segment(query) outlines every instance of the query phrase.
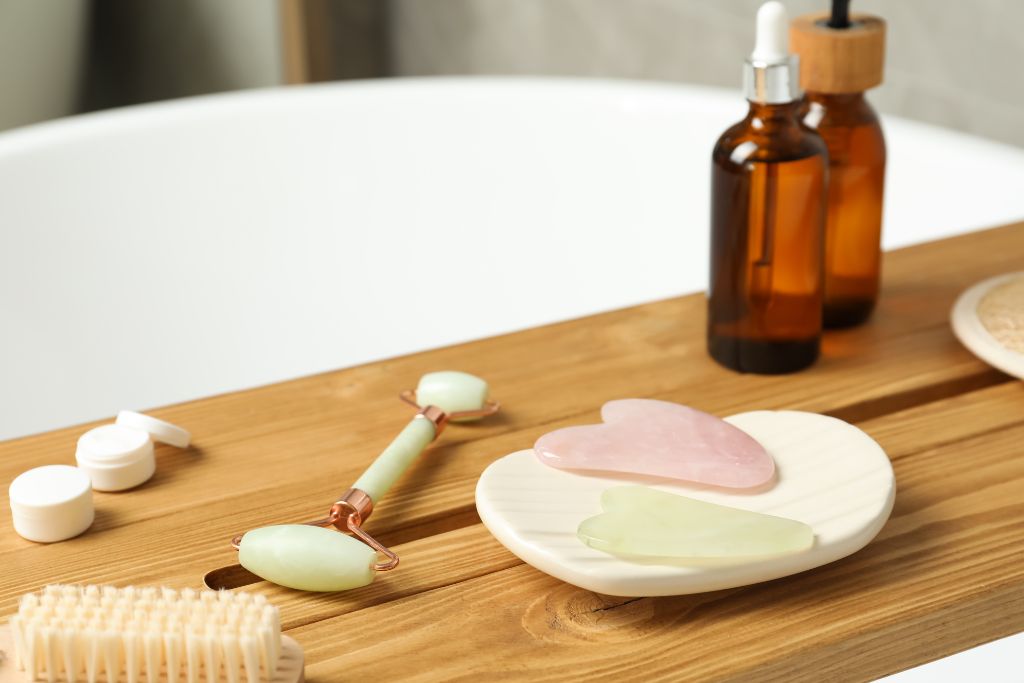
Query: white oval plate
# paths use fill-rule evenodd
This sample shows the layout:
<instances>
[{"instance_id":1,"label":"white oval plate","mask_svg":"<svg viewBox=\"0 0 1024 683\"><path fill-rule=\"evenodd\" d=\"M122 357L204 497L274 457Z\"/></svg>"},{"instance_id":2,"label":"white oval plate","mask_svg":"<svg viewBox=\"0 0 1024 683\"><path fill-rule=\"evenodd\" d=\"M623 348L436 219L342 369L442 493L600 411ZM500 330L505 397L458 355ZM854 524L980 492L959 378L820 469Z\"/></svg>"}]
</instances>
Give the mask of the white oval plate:
<instances>
[{"instance_id":1,"label":"white oval plate","mask_svg":"<svg viewBox=\"0 0 1024 683\"><path fill-rule=\"evenodd\" d=\"M539 462L531 449L512 453L492 463L482 474L476 489L476 506L484 524L498 540L523 561L552 576L585 589L609 595L636 597L698 593L760 582L804 571L840 559L862 548L879 532L892 510L896 485L889 459L879 445L860 429L832 417L796 411L755 411L724 418L759 441L776 460L777 482L769 489L750 493L639 477L631 479L589 476L551 468ZM600 495L607 487L640 482L665 491L709 502L799 520L811 526L815 534L815 545L807 552L728 563L717 562L661 564L632 562L585 546L576 536L577 526L586 518L601 513Z\"/></svg>"},{"instance_id":2,"label":"white oval plate","mask_svg":"<svg viewBox=\"0 0 1024 683\"><path fill-rule=\"evenodd\" d=\"M1010 280L1024 276L1024 271L989 278L972 286L963 292L954 304L951 313L951 322L954 333L963 345L981 360L998 369L1020 379L1024 379L1024 355L1006 348L990 334L978 316L977 312L978 306L985 294L994 287Z\"/></svg>"}]
</instances>

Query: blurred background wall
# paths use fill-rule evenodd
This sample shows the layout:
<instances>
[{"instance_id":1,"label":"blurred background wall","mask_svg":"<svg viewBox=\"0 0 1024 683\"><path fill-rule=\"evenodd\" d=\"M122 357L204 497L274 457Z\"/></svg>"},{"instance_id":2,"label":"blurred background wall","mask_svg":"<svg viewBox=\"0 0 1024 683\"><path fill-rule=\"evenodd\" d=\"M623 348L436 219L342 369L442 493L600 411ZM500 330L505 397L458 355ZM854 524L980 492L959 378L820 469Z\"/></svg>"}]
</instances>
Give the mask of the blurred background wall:
<instances>
[{"instance_id":1,"label":"blurred background wall","mask_svg":"<svg viewBox=\"0 0 1024 683\"><path fill-rule=\"evenodd\" d=\"M25 2L55 2L67 4L86 4L90 5L85 76L81 104L84 109L91 110L227 90L279 85L282 77L280 26L278 0L91 0L21 0Z\"/></svg>"},{"instance_id":2,"label":"blurred background wall","mask_svg":"<svg viewBox=\"0 0 1024 683\"><path fill-rule=\"evenodd\" d=\"M82 76L84 69L84 52L89 6L86 2L67 3L50 0L0 0L0 129L7 128L74 113L80 106Z\"/></svg>"},{"instance_id":3,"label":"blurred background wall","mask_svg":"<svg viewBox=\"0 0 1024 683\"><path fill-rule=\"evenodd\" d=\"M754 13L761 0L146 0L0 0L0 128L77 112L196 94L297 82L373 77L466 74L570 75L686 82L738 88L741 61L752 46ZM1018 64L1024 63L1024 42L1019 36L1024 10L1021 0L853 0L853 10L879 14L890 22L886 82L871 95L879 110L1024 146L1024 80ZM825 0L785 0L792 15L828 8Z\"/></svg>"}]
</instances>

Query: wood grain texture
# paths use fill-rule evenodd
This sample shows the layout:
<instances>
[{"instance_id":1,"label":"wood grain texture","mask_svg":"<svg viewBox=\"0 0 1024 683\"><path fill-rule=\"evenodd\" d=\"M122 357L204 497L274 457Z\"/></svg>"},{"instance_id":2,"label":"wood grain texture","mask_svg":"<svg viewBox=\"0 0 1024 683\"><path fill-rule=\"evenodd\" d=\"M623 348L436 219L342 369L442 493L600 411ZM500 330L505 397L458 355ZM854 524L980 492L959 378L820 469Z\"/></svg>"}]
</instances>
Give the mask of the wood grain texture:
<instances>
[{"instance_id":1,"label":"wood grain texture","mask_svg":"<svg viewBox=\"0 0 1024 683\"><path fill-rule=\"evenodd\" d=\"M1024 223L886 254L882 303L870 325L826 336L822 361L809 371L786 377L744 377L717 367L704 355L704 297L689 296L151 411L194 432L194 446L186 451L157 447L157 476L138 490L96 495L97 521L89 533L65 543L39 546L14 535L9 515L0 516L0 616L14 612L16 597L52 581L197 586L206 572L235 562L227 541L235 533L261 525L315 518L348 486L409 417L395 394L429 370L460 369L487 377L506 410L498 418L474 426L453 426L378 506L368 528L397 546L403 565L365 590L317 596L257 583L281 607L285 627L306 648L308 680L329 681L374 673L387 658L390 677L425 680L463 677L543 680L575 676L678 680L863 680L1024 629L1024 460L1018 453L1024 434L1024 386L982 364L954 341L946 320L956 294L977 280L1024 266ZM472 495L477 475L496 457L526 447L551 428L595 421L603 401L626 396L675 400L722 415L760 407L823 411L853 421L878 439L893 458L898 487L895 514L876 542L840 563L763 585L696 596L622 601L576 590L517 562L477 524ZM0 443L0 480L8 482L29 466L73 462L74 442L88 425Z\"/></svg>"},{"instance_id":2,"label":"wood grain texture","mask_svg":"<svg viewBox=\"0 0 1024 683\"><path fill-rule=\"evenodd\" d=\"M832 29L824 25L831 13L814 13L795 17L790 26L790 51L800 56L800 85L807 91L832 94L845 93L860 93L881 84L883 80L886 32L886 22L878 17L862 14L850 15L851 25L844 29Z\"/></svg>"}]
</instances>

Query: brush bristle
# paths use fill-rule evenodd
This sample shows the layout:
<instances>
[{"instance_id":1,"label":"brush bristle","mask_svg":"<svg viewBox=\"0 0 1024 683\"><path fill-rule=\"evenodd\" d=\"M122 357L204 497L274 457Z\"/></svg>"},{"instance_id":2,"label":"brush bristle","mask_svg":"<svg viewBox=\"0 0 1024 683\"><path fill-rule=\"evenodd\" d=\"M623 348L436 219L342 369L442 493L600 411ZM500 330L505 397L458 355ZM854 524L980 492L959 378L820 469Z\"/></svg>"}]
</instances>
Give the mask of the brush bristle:
<instances>
[{"instance_id":1,"label":"brush bristle","mask_svg":"<svg viewBox=\"0 0 1024 683\"><path fill-rule=\"evenodd\" d=\"M38 593L22 596L17 615L10 618L18 665L33 680L97 683L123 680L129 683L157 683L165 681L252 683L272 680L277 669L281 648L280 614L263 596L243 593L129 587L52 585Z\"/></svg>"}]
</instances>

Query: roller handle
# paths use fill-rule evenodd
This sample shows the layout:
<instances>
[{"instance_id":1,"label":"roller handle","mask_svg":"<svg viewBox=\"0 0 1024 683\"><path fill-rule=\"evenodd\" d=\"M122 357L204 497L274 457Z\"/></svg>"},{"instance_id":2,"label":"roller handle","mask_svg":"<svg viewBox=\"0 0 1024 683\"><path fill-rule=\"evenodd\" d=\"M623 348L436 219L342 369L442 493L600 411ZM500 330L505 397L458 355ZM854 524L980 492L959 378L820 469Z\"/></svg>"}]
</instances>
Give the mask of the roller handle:
<instances>
[{"instance_id":1,"label":"roller handle","mask_svg":"<svg viewBox=\"0 0 1024 683\"><path fill-rule=\"evenodd\" d=\"M379 501L411 464L435 438L437 432L434 422L421 415L416 415L354 483L352 488L364 491L375 502Z\"/></svg>"}]
</instances>

